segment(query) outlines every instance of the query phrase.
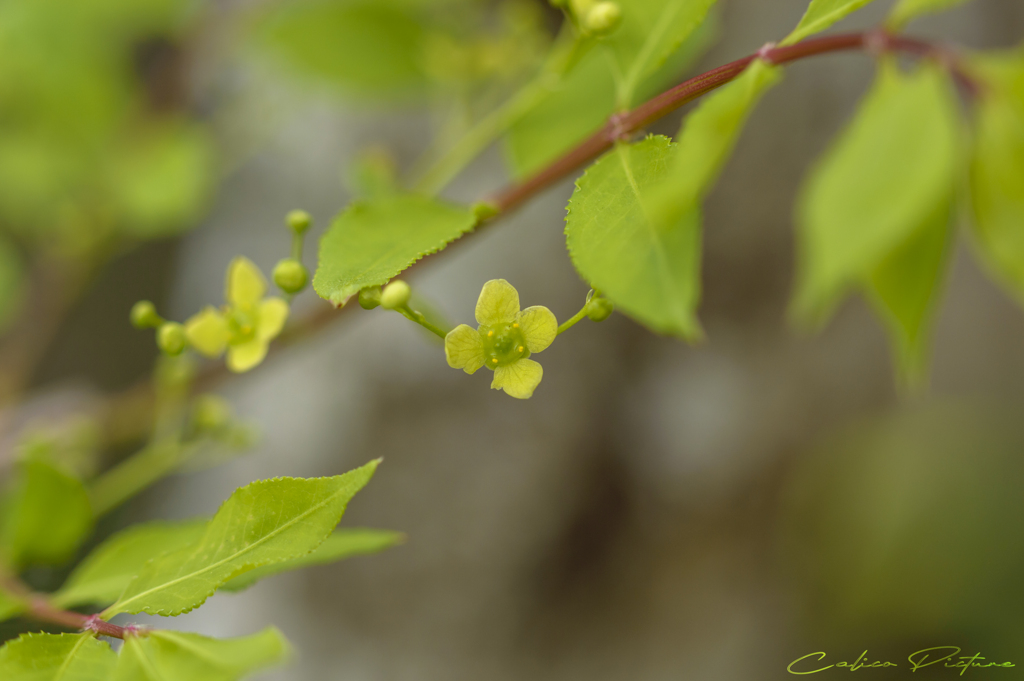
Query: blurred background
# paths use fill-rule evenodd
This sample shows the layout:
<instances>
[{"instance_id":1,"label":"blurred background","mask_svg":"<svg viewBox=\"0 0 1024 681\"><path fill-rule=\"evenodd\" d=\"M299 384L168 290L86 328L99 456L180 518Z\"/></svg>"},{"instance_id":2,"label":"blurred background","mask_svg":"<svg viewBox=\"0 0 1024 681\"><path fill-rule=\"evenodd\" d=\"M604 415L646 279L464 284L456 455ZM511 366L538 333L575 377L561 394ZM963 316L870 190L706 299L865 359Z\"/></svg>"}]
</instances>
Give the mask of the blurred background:
<instances>
[{"instance_id":1,"label":"blurred background","mask_svg":"<svg viewBox=\"0 0 1024 681\"><path fill-rule=\"evenodd\" d=\"M579 325L543 354L544 381L531 401L517 401L446 365L441 346L397 315L355 309L274 355L257 370L214 386L261 435L254 450L219 467L168 478L103 521L96 540L134 521L211 514L235 488L260 477L334 475L381 456L385 461L374 480L353 502L342 524L401 530L409 542L382 554L279 576L160 625L228 637L276 624L293 643L298 656L266 679L588 679L780 679L796 657L826 650L829 662L858 658L904 661L916 649L946 645L1024 666L1024 313L975 265L966 238L957 251L936 325L930 387L909 395L897 390L884 332L861 300L850 300L820 336L806 337L787 327L785 311L793 277L792 205L804 174L848 119L874 75L870 58L844 53L798 63L758 109L707 208L702 320L709 338L697 348L653 335L624 317ZM497 3L455 0L284 2L137 0L0 2L0 381L0 464L8 466L29 433L60 433L98 452L103 467L132 451L132 428L103 419L102 394L122 394L149 376L157 353L150 334L133 330L126 319L132 302L150 298L177 320L222 300L224 268L233 256L246 255L268 272L289 251L284 213L302 207L317 219L305 262L315 268L315 239L375 171L410 172L438 134L442 145L530 73L558 26L558 16L539 0ZM578 310L587 291L567 257L561 228L572 181L565 181L499 224L414 271L413 285L455 323L470 320L483 281L503 277L518 287L524 305L544 304L563 320ZM708 48L677 79L741 57L784 35L799 21L807 0L722 0ZM914 25L913 34L981 49L1008 48L1024 39L1024 4L1013 0L979 0ZM451 199L474 201L509 180L502 145L486 153L445 192ZM892 3L880 0L842 25L851 29L877 25ZM323 314L326 304L309 291L296 298L294 315ZM651 128L674 135L680 113ZM34 576L42 586L59 584L59 571ZM0 630L7 638L29 625L15 620ZM977 670L975 676L1013 676L1010 670Z\"/></svg>"}]
</instances>

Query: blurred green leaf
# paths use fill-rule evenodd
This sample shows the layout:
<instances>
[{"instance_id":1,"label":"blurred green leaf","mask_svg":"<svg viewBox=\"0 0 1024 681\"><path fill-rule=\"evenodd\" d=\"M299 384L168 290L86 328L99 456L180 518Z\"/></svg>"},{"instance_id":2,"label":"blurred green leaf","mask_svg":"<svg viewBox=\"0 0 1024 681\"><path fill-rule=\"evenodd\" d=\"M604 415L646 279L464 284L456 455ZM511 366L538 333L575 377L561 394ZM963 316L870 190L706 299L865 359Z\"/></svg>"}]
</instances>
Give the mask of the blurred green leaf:
<instances>
[{"instance_id":1,"label":"blurred green leaf","mask_svg":"<svg viewBox=\"0 0 1024 681\"><path fill-rule=\"evenodd\" d=\"M0 546L8 564L19 567L31 564L61 564L70 559L92 529L94 518L88 495L81 481L44 461L28 460L19 462L13 488L5 500L3 511L3 530L0 534Z\"/></svg>"},{"instance_id":2,"label":"blurred green leaf","mask_svg":"<svg viewBox=\"0 0 1024 681\"><path fill-rule=\"evenodd\" d=\"M122 218L124 230L136 238L151 238L170 234L195 224L207 202L214 179L213 146L205 128L181 122L149 131L138 138L129 140L111 160L109 184L115 209Z\"/></svg>"},{"instance_id":3,"label":"blurred green leaf","mask_svg":"<svg viewBox=\"0 0 1024 681\"><path fill-rule=\"evenodd\" d=\"M608 67L607 57L599 50L591 50L561 79L560 84L511 127L506 138L506 149L514 174L521 179L539 170L598 130L616 110L615 80ZM717 31L717 23L709 17L660 68L641 83L638 92L640 98L652 96L679 79L679 75L709 46Z\"/></svg>"},{"instance_id":4,"label":"blurred green leaf","mask_svg":"<svg viewBox=\"0 0 1024 681\"><path fill-rule=\"evenodd\" d=\"M382 285L423 257L444 249L446 245L471 230L476 225L476 218L470 209L447 204L428 198L411 195L396 195L373 201L358 201L352 204L334 220L321 242L319 252L319 263L313 281L314 288L320 296L339 306L364 287Z\"/></svg>"},{"instance_id":5,"label":"blurred green leaf","mask_svg":"<svg viewBox=\"0 0 1024 681\"><path fill-rule=\"evenodd\" d=\"M757 60L735 80L708 96L694 112L685 119L677 140L677 144L669 161L669 169L662 186L651 192L651 211L656 221L667 224L675 222L699 209L701 203L717 178L733 150L749 116L764 94L781 79L781 69Z\"/></svg>"},{"instance_id":6,"label":"blurred green leaf","mask_svg":"<svg viewBox=\"0 0 1024 681\"><path fill-rule=\"evenodd\" d=\"M523 116L510 128L506 141L509 161L516 176L522 178L537 171L585 139L604 124L615 108L615 85L605 57L599 50L592 50L562 79L559 87L544 98L529 112Z\"/></svg>"},{"instance_id":7,"label":"blurred green leaf","mask_svg":"<svg viewBox=\"0 0 1024 681\"><path fill-rule=\"evenodd\" d=\"M126 639L111 681L234 681L250 673L282 661L289 652L288 642L276 628L270 627L250 636L227 639L216 639L194 634L161 630L149 632L145 637L133 636Z\"/></svg>"},{"instance_id":8,"label":"blurred green leaf","mask_svg":"<svg viewBox=\"0 0 1024 681\"><path fill-rule=\"evenodd\" d=\"M202 538L207 522L206 518L173 523L160 521L136 525L114 535L94 549L75 569L61 588L52 596L52 602L59 607L65 608L93 604L105 606L116 601L127 585L142 569L147 562L162 555L197 542Z\"/></svg>"},{"instance_id":9,"label":"blurred green leaf","mask_svg":"<svg viewBox=\"0 0 1024 681\"><path fill-rule=\"evenodd\" d=\"M89 252L124 228L133 229L135 238L155 236L193 224L212 178L207 168L208 144L199 144L199 128L185 127L139 138L134 131L153 128L151 119L167 115L146 105L162 85L138 70L146 68L141 56L147 46L161 45L173 56L175 44L196 4L186 0L95 0L69 3L58 0L0 3L0 191L0 219L7 230L20 234L29 247L73 256Z\"/></svg>"},{"instance_id":10,"label":"blurred green leaf","mask_svg":"<svg viewBox=\"0 0 1024 681\"><path fill-rule=\"evenodd\" d=\"M338 84L364 95L392 95L425 85L421 59L426 30L411 7L413 3L383 2L379 0L341 2L320 0L288 3L268 15L258 30L260 42L297 70Z\"/></svg>"},{"instance_id":11,"label":"blurred green leaf","mask_svg":"<svg viewBox=\"0 0 1024 681\"><path fill-rule=\"evenodd\" d=\"M0 331L5 330L13 319L22 303L23 283L25 274L20 255L14 247L7 239L0 237Z\"/></svg>"},{"instance_id":12,"label":"blurred green leaf","mask_svg":"<svg viewBox=\"0 0 1024 681\"><path fill-rule=\"evenodd\" d=\"M0 134L0 217L12 232L28 235L37 233L52 234L58 231L61 223L74 209L70 207L76 184L84 171L80 162L60 140L45 134L7 131Z\"/></svg>"},{"instance_id":13,"label":"blurred green leaf","mask_svg":"<svg viewBox=\"0 0 1024 681\"><path fill-rule=\"evenodd\" d=\"M886 257L869 275L865 284L869 299L885 322L890 334L898 370L906 383L913 384L921 378L927 362L929 326L934 314L943 273L948 260L953 234L951 229L952 204L940 203L908 241Z\"/></svg>"},{"instance_id":14,"label":"blurred green leaf","mask_svg":"<svg viewBox=\"0 0 1024 681\"><path fill-rule=\"evenodd\" d=\"M812 618L806 625L824 640L860 640L864 648L886 641L931 641L961 631L995 649L1000 638L1006 645L1019 646L1019 614L1024 606L1024 585L1019 578L1024 566L1024 524L1020 493L1024 480L1024 460L1019 456L1024 443L1019 402L942 400L929 402L843 427L795 462L780 516L785 562Z\"/></svg>"},{"instance_id":15,"label":"blurred green leaf","mask_svg":"<svg viewBox=\"0 0 1024 681\"><path fill-rule=\"evenodd\" d=\"M977 101L976 130L971 182L977 242L985 259L1018 300L1024 302L1024 190L1024 105L1024 48L1008 53L979 56L975 58L974 65L985 86Z\"/></svg>"},{"instance_id":16,"label":"blurred green leaf","mask_svg":"<svg viewBox=\"0 0 1024 681\"><path fill-rule=\"evenodd\" d=\"M405 536L401 533L390 531L356 528L339 528L334 531L319 547L307 554L294 559L264 566L246 572L231 580L221 587L221 591L238 592L248 588L261 579L285 572L315 565L329 564L352 556L374 554L403 542Z\"/></svg>"},{"instance_id":17,"label":"blurred green leaf","mask_svg":"<svg viewBox=\"0 0 1024 681\"><path fill-rule=\"evenodd\" d=\"M811 0L808 8L795 30L780 43L780 45L788 45L797 43L812 35L824 31L850 14L873 2L873 0Z\"/></svg>"},{"instance_id":18,"label":"blurred green leaf","mask_svg":"<svg viewBox=\"0 0 1024 681\"><path fill-rule=\"evenodd\" d=\"M22 601L16 598L11 594L3 590L2 585L0 585L0 621L6 620L16 616L23 612L26 608Z\"/></svg>"},{"instance_id":19,"label":"blurred green leaf","mask_svg":"<svg viewBox=\"0 0 1024 681\"><path fill-rule=\"evenodd\" d=\"M898 30L911 20L920 16L927 14L940 12L949 9L966 2L968 0L901 0L893 9L886 24L891 28Z\"/></svg>"},{"instance_id":20,"label":"blurred green leaf","mask_svg":"<svg viewBox=\"0 0 1024 681\"><path fill-rule=\"evenodd\" d=\"M19 638L8 641L0 650L0 678L4 681L109 681L119 658L107 643L98 640L92 632L78 634L45 634L41 633L23 634Z\"/></svg>"},{"instance_id":21,"label":"blurred green leaf","mask_svg":"<svg viewBox=\"0 0 1024 681\"><path fill-rule=\"evenodd\" d=\"M105 619L122 612L173 616L197 608L222 585L245 572L268 564L292 560L313 551L326 539L343 514L348 502L371 478L379 462L374 461L343 475L310 479L280 478L255 482L236 490L209 522L200 541L159 557L145 565L140 573L130 582L117 602L102 613Z\"/></svg>"},{"instance_id":22,"label":"blurred green leaf","mask_svg":"<svg viewBox=\"0 0 1024 681\"><path fill-rule=\"evenodd\" d=\"M658 332L669 333L692 339L701 335L695 312L700 293L700 220L697 208L674 223L657 222L651 217L650 195L666 178L672 153L671 140L662 136L652 136L634 145L621 144L593 164L577 182L567 209L566 228L567 244L573 264L584 279L613 302L617 308Z\"/></svg>"},{"instance_id":23,"label":"blurred green leaf","mask_svg":"<svg viewBox=\"0 0 1024 681\"><path fill-rule=\"evenodd\" d=\"M660 68L702 24L716 0L632 0L621 4L623 16L621 25L608 37L602 40L602 44L612 55L614 81L618 87L617 104L624 108L632 105L637 89L644 80Z\"/></svg>"},{"instance_id":24,"label":"blurred green leaf","mask_svg":"<svg viewBox=\"0 0 1024 681\"><path fill-rule=\"evenodd\" d=\"M808 179L797 207L799 250L798 286L792 309L798 319L808 322L823 322L848 286L862 281L887 258L936 221L932 218L951 201L960 154L960 123L945 71L933 64L924 64L912 74L902 74L892 62L885 62L873 89L867 96L854 120Z\"/></svg>"}]
</instances>

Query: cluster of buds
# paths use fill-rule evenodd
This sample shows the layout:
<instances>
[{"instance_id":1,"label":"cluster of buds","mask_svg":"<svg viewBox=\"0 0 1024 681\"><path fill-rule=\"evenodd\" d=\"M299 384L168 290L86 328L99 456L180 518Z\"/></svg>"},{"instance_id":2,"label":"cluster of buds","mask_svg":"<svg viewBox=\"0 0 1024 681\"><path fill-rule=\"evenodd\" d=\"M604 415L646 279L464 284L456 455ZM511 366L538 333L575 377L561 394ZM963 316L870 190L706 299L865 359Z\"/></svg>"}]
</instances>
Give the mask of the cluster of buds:
<instances>
[{"instance_id":1,"label":"cluster of buds","mask_svg":"<svg viewBox=\"0 0 1024 681\"><path fill-rule=\"evenodd\" d=\"M225 293L226 303L219 308L208 306L188 319L184 324L162 318L151 301L140 301L133 306L130 315L131 323L138 329L155 328L157 346L166 356L178 356L188 347L207 357L218 357L226 353L228 369L237 372L244 372L258 365L267 354L270 342L280 334L289 314L289 302L284 298L267 295L267 283L261 270L247 258L237 256L227 268ZM273 281L289 299L307 286L310 275L301 260L304 235L312 223L311 217L305 211L292 211L286 218L286 223L292 234L291 256L278 262L273 271Z\"/></svg>"}]
</instances>

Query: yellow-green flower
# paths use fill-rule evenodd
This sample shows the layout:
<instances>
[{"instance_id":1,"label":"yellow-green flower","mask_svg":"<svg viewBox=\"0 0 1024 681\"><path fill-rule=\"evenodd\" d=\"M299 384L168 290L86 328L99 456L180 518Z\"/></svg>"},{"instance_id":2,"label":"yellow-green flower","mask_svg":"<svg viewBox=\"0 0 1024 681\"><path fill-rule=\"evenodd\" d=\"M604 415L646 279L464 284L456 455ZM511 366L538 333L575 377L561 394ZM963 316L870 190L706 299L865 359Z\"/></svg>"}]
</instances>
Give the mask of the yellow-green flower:
<instances>
[{"instance_id":1,"label":"yellow-green flower","mask_svg":"<svg viewBox=\"0 0 1024 681\"><path fill-rule=\"evenodd\" d=\"M484 366L494 371L492 389L502 389L513 398L524 399L530 398L543 377L542 365L528 358L531 354L540 352L548 347L557 335L557 320L551 311L542 306L534 306L521 311L518 292L505 279L490 280L484 285L477 303L475 313L478 329L462 324L448 333L445 339L445 353L449 365L471 374Z\"/></svg>"},{"instance_id":2,"label":"yellow-green flower","mask_svg":"<svg viewBox=\"0 0 1024 681\"><path fill-rule=\"evenodd\" d=\"M234 372L245 372L259 364L267 354L269 342L280 333L289 313L288 303L277 297L264 298L268 285L260 270L245 257L237 257L228 266L226 282L226 299L229 304L219 309L209 306L186 321L185 332L190 345L198 352L209 357L218 357L227 350L227 367Z\"/></svg>"}]
</instances>

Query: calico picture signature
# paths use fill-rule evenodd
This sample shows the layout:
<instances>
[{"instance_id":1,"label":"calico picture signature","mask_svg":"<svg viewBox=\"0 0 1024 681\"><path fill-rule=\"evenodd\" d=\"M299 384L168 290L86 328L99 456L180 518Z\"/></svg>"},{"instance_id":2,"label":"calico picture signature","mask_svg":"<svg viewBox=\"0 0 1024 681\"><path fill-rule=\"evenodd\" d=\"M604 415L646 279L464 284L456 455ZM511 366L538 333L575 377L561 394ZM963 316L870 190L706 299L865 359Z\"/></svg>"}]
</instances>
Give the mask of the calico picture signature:
<instances>
[{"instance_id":1,"label":"calico picture signature","mask_svg":"<svg viewBox=\"0 0 1024 681\"><path fill-rule=\"evenodd\" d=\"M910 654L905 661L899 662L869 659L867 649L854 661L839 661L828 664L826 652L813 652L795 659L787 667L788 672L795 675L813 674L834 669L850 671L884 668L901 668L908 669L912 672L928 667L940 666L958 672L961 677L970 669L995 668L1014 668L1013 662L1001 662L991 661L979 653L971 655L960 655L962 648L955 646L939 646L920 650Z\"/></svg>"}]
</instances>

